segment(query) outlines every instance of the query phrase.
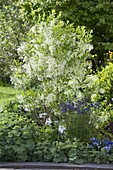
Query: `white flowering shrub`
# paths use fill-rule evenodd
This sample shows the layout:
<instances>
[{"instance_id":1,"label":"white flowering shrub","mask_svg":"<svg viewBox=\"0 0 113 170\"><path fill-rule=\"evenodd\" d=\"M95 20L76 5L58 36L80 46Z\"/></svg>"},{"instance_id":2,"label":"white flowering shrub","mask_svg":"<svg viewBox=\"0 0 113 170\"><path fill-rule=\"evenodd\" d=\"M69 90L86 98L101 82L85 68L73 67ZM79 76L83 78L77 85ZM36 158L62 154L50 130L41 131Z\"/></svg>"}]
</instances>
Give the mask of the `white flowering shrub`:
<instances>
[{"instance_id":1,"label":"white flowering shrub","mask_svg":"<svg viewBox=\"0 0 113 170\"><path fill-rule=\"evenodd\" d=\"M18 53L22 62L18 65L12 68L13 74L11 80L15 87L24 90L20 98L19 96L19 102L23 104L24 109L27 111L34 111L35 113L37 107L40 113L53 113L58 112L56 109L58 105L61 100L65 100L73 98L74 94L79 94L80 90L87 87L87 77L91 68L90 58L91 56L90 52L92 48L91 41L91 32L86 32L85 27L78 26L75 30L73 24L65 23L60 19L60 14L56 19L54 11L48 18L39 19L38 23L31 28L28 35L28 39L18 48ZM90 83L88 79L89 85Z\"/></svg>"}]
</instances>

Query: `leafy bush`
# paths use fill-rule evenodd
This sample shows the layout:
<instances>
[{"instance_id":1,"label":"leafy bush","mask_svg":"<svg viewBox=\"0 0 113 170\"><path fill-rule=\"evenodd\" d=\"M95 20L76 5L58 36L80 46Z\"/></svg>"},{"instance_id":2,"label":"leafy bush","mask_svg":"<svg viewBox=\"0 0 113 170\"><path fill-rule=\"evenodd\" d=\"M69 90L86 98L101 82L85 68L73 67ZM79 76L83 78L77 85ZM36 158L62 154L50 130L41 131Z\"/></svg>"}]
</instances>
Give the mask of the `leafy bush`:
<instances>
[{"instance_id":1,"label":"leafy bush","mask_svg":"<svg viewBox=\"0 0 113 170\"><path fill-rule=\"evenodd\" d=\"M33 161L54 162L69 162L78 164L87 163L85 162L92 163L112 163L113 149L113 142L109 140L103 140L99 139L99 140L93 138L90 140L86 142L82 142L76 138L72 140L71 141L67 139L62 131L59 131L60 133L55 129L54 130L52 126L47 125L43 126L42 127L36 124L32 119L28 119L27 117L16 114L18 113L13 113L4 111L0 113L1 124L0 125L0 160L3 161Z\"/></svg>"},{"instance_id":2,"label":"leafy bush","mask_svg":"<svg viewBox=\"0 0 113 170\"><path fill-rule=\"evenodd\" d=\"M101 105L100 114L100 116L99 121L97 127L98 125L98 130L100 134L101 137L104 138L102 137L112 138L112 134L109 130L105 130L105 127L109 125L113 118L113 110L112 112L113 105L112 107L113 101L113 94L112 90L113 82L113 64L110 62L106 67L101 70L103 71L99 71L97 75L97 79L92 87L91 92L92 90L92 97L91 97L93 101L99 101Z\"/></svg>"},{"instance_id":3,"label":"leafy bush","mask_svg":"<svg viewBox=\"0 0 113 170\"><path fill-rule=\"evenodd\" d=\"M24 22L19 11L20 7L17 5L17 1L10 0L8 1L4 0L6 1L1 0L0 3L0 36L0 58L0 84L3 83L3 85L8 85L10 84L11 66L13 66L14 62L14 60L17 60L18 62L18 56L17 49L19 45L20 47L21 42L24 39L27 32L27 27L24 23Z\"/></svg>"},{"instance_id":4,"label":"leafy bush","mask_svg":"<svg viewBox=\"0 0 113 170\"><path fill-rule=\"evenodd\" d=\"M37 145L37 147L35 153L37 157L38 161L53 162L57 163L60 162L68 162L68 154L70 147L71 149L71 144L68 142L56 141L55 143L55 141L51 143L46 141L45 141L42 143L38 142Z\"/></svg>"},{"instance_id":5,"label":"leafy bush","mask_svg":"<svg viewBox=\"0 0 113 170\"><path fill-rule=\"evenodd\" d=\"M24 91L19 97L19 101L25 111L30 112L34 114L47 113L50 118L54 115L59 115L58 106L61 100L65 100L74 96L75 92L78 94L87 87L91 85L93 76L92 75L88 75L90 71L91 66L90 59L91 58L90 51L92 49L92 45L90 44L91 40L91 33L85 31L85 27L78 27L75 30L73 24L65 23L60 19L60 15L55 19L55 11L52 12L54 13L47 18L43 17L36 25L32 27L28 35L28 40L21 45L18 49L18 52L22 61L21 65L16 64L15 68L12 68L13 74L11 80L15 87Z\"/></svg>"},{"instance_id":6,"label":"leafy bush","mask_svg":"<svg viewBox=\"0 0 113 170\"><path fill-rule=\"evenodd\" d=\"M92 30L93 30L93 35L92 42L94 46L93 53L98 55L94 59L94 68L96 63L96 67L100 67L107 64L106 63L108 58L108 55L106 55L106 52L111 51L113 51L113 44L112 40L113 34L113 28L112 30L113 24L113 12L112 7L113 9L113 2L111 1L105 0L99 1L101 0L90 1L92 0L86 0L82 1L76 0L61 0L63 1L55 0L51 1L51 0L46 1L46 0L41 1L37 0L35 2L34 0L30 1L20 2L21 10L21 11L23 15L23 21L24 19L27 21L31 22L36 22L37 18L38 18L38 14L42 15L44 11L46 14L46 16L50 14L53 8L54 10L55 8L57 15L61 10L62 14L62 18L65 23L68 19L70 23L74 23L75 25L76 26L81 25L85 25L87 29Z\"/></svg>"},{"instance_id":7,"label":"leafy bush","mask_svg":"<svg viewBox=\"0 0 113 170\"><path fill-rule=\"evenodd\" d=\"M96 96L97 100L102 101L108 105L113 103L113 93L112 89L113 85L113 65L112 63L108 63L110 64L108 65L104 68L103 68L101 72L98 72L98 79L95 83L95 86L94 86L96 93L97 91Z\"/></svg>"},{"instance_id":8,"label":"leafy bush","mask_svg":"<svg viewBox=\"0 0 113 170\"><path fill-rule=\"evenodd\" d=\"M113 142L105 139L106 140L98 140L94 138L92 138L88 143L80 142L79 140L75 139L74 138L73 142L68 140L64 142L54 142L50 143L45 141L45 142L42 143L38 142L35 154L37 155L38 161L44 161L57 162L55 163L62 162L69 162L78 164L89 163L113 163L112 159L113 157Z\"/></svg>"},{"instance_id":9,"label":"leafy bush","mask_svg":"<svg viewBox=\"0 0 113 170\"><path fill-rule=\"evenodd\" d=\"M101 114L99 123L98 124L98 134L101 139L106 138L110 140L112 140L113 136L113 113L112 109L108 110L110 109L104 109Z\"/></svg>"},{"instance_id":10,"label":"leafy bush","mask_svg":"<svg viewBox=\"0 0 113 170\"><path fill-rule=\"evenodd\" d=\"M91 67L90 59L91 57L90 50L92 49L91 40L91 32L86 32L84 27L80 27L74 28L73 24L65 23L61 20L61 15L55 17L55 12L53 9L53 13L47 18L43 15L43 17L36 25L32 27L28 35L28 40L21 45L18 49L18 51L20 58L23 62L13 68L13 74L11 78L12 82L16 88L23 90L22 94L18 96L19 105L24 112L34 119L35 122L39 125L45 126L45 122L49 120L49 123L51 120L51 126L53 126L57 129L63 130L62 122L66 120L65 117L63 117L58 105L63 101L71 100L76 93L79 99L83 98L84 94L87 89L91 87L94 80L95 80L95 76L89 75ZM76 115L68 118L70 122L66 128L71 129L72 126L76 130L76 126L73 121L76 120ZM88 118L84 125L88 128L86 131L90 130L86 122L90 122L92 116L84 115ZM47 113L42 122L39 115L42 114ZM82 123L84 118L80 117L78 125ZM74 138L75 134L70 133L69 138ZM85 129L83 127L85 135ZM74 130L71 131L74 132Z\"/></svg>"},{"instance_id":11,"label":"leafy bush","mask_svg":"<svg viewBox=\"0 0 113 170\"><path fill-rule=\"evenodd\" d=\"M38 126L31 120L33 119L27 119L27 118L23 116L19 116L19 115L15 113L11 113L3 112L4 113L0 113L0 121L1 119L0 128L0 160L3 161L35 161L36 159L33 153L35 152L37 140L38 140L39 136L40 135Z\"/></svg>"}]
</instances>

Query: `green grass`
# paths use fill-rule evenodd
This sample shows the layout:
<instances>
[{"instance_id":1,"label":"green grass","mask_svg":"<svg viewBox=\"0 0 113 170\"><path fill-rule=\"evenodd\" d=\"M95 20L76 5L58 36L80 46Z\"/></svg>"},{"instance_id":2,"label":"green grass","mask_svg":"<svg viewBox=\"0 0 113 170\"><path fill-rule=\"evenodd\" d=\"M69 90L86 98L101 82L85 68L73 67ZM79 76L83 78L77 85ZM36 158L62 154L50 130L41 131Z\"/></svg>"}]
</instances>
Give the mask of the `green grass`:
<instances>
[{"instance_id":1,"label":"green grass","mask_svg":"<svg viewBox=\"0 0 113 170\"><path fill-rule=\"evenodd\" d=\"M15 99L15 98L18 93L18 91L11 87L6 87L0 86L0 108L1 108L10 101L14 99Z\"/></svg>"}]
</instances>

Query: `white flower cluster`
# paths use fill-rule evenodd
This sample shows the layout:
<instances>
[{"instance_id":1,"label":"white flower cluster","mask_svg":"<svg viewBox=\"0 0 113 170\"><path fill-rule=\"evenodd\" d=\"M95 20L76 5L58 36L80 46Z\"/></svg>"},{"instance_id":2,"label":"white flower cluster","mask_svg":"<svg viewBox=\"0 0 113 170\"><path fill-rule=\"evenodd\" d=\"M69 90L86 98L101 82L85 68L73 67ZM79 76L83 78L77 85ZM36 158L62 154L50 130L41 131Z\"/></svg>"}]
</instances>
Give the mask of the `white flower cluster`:
<instances>
[{"instance_id":1,"label":"white flower cluster","mask_svg":"<svg viewBox=\"0 0 113 170\"><path fill-rule=\"evenodd\" d=\"M16 87L19 86L23 89L27 89L31 88L35 90L37 94L35 99L44 102L47 107L50 107L62 97L60 96L72 97L80 88L80 86L85 86L86 83L84 81L86 77L87 73L87 69L90 64L86 62L90 55L90 50L92 49L92 45L90 45L90 34L86 33L85 29L84 27L80 27L76 29L71 25L67 24L66 27L59 18L57 20L53 20L45 22L41 22L35 26L30 30L28 39L28 43L23 43L18 49L19 54L23 61L22 64L13 71L12 81ZM89 79L88 81L93 81Z\"/></svg>"},{"instance_id":2,"label":"white flower cluster","mask_svg":"<svg viewBox=\"0 0 113 170\"><path fill-rule=\"evenodd\" d=\"M63 126L59 126L58 129L59 133L62 134L63 134L66 129L67 128Z\"/></svg>"},{"instance_id":3,"label":"white flower cluster","mask_svg":"<svg viewBox=\"0 0 113 170\"><path fill-rule=\"evenodd\" d=\"M51 118L47 118L45 123L46 125L51 126L52 121Z\"/></svg>"},{"instance_id":4,"label":"white flower cluster","mask_svg":"<svg viewBox=\"0 0 113 170\"><path fill-rule=\"evenodd\" d=\"M40 112L39 117L42 118L48 114L46 113L41 113Z\"/></svg>"}]
</instances>

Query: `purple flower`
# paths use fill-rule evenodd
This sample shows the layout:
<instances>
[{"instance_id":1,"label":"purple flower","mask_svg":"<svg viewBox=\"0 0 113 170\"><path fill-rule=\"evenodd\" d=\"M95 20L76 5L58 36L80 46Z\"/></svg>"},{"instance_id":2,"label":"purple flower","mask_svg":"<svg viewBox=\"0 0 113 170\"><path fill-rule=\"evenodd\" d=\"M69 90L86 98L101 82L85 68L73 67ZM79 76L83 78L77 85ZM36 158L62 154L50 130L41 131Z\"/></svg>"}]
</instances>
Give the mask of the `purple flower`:
<instances>
[{"instance_id":1,"label":"purple flower","mask_svg":"<svg viewBox=\"0 0 113 170\"><path fill-rule=\"evenodd\" d=\"M94 104L92 103L89 104L91 105L89 106L94 107Z\"/></svg>"},{"instance_id":2,"label":"purple flower","mask_svg":"<svg viewBox=\"0 0 113 170\"><path fill-rule=\"evenodd\" d=\"M71 111L75 111L76 110L74 102L68 101L67 105L66 103L62 103L59 105L61 109L61 110L63 113L66 112Z\"/></svg>"},{"instance_id":3,"label":"purple flower","mask_svg":"<svg viewBox=\"0 0 113 170\"><path fill-rule=\"evenodd\" d=\"M92 145L94 145L98 146L100 142L98 142L100 141L95 138L91 138L90 140L91 140Z\"/></svg>"},{"instance_id":4,"label":"purple flower","mask_svg":"<svg viewBox=\"0 0 113 170\"><path fill-rule=\"evenodd\" d=\"M110 125L108 125L103 129L108 130L110 127Z\"/></svg>"},{"instance_id":5,"label":"purple flower","mask_svg":"<svg viewBox=\"0 0 113 170\"><path fill-rule=\"evenodd\" d=\"M111 149L111 147L109 146L104 146L106 147L102 147L109 152Z\"/></svg>"},{"instance_id":6,"label":"purple flower","mask_svg":"<svg viewBox=\"0 0 113 170\"><path fill-rule=\"evenodd\" d=\"M101 151L102 147L103 148L109 152L113 147L113 142L109 140L106 139L102 140L98 140L95 138L90 139L91 141L90 145L91 145L93 149L96 149Z\"/></svg>"},{"instance_id":7,"label":"purple flower","mask_svg":"<svg viewBox=\"0 0 113 170\"><path fill-rule=\"evenodd\" d=\"M90 112L91 108L95 108L93 109L99 108L99 103L98 102L94 103L90 102L90 98L85 97L81 100L76 100L76 103L72 102L74 101L69 101L66 103L67 102L63 103L65 102L60 103L60 105L59 105L61 109L62 113L68 112L72 111L71 112L77 111L78 114L84 114L88 112ZM74 98L76 98L76 95L74 95Z\"/></svg>"},{"instance_id":8,"label":"purple flower","mask_svg":"<svg viewBox=\"0 0 113 170\"><path fill-rule=\"evenodd\" d=\"M111 141L106 141L106 145L113 145L113 142Z\"/></svg>"}]
</instances>

